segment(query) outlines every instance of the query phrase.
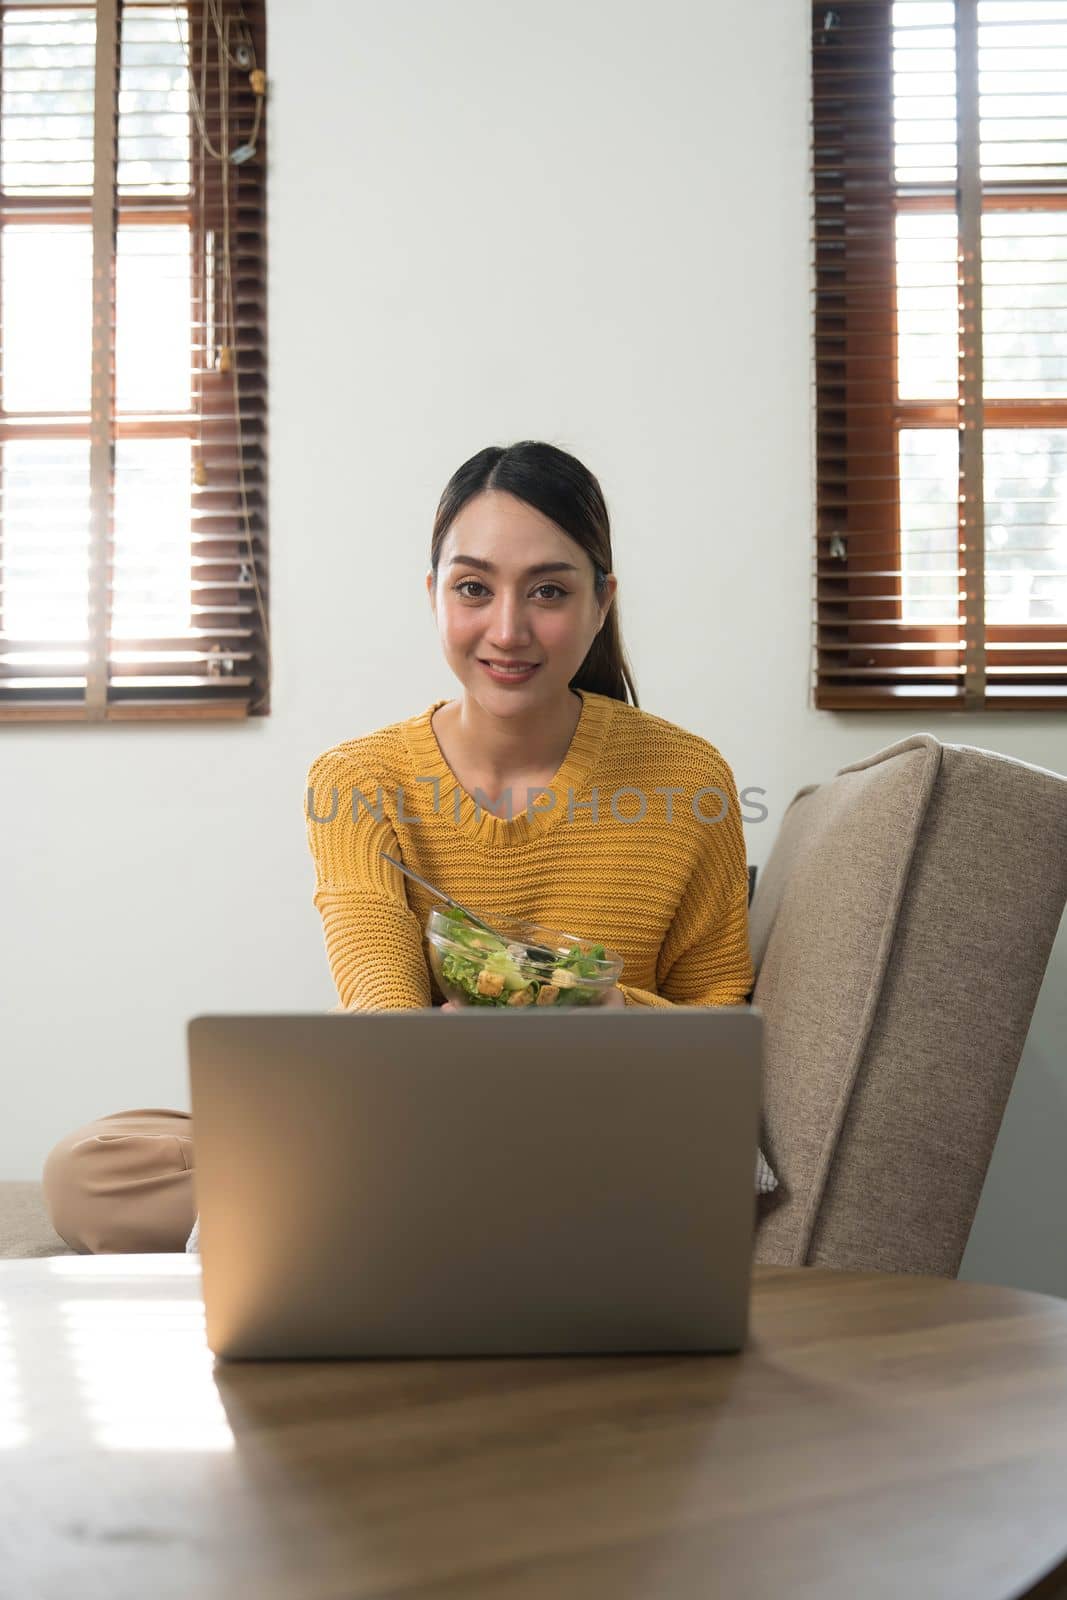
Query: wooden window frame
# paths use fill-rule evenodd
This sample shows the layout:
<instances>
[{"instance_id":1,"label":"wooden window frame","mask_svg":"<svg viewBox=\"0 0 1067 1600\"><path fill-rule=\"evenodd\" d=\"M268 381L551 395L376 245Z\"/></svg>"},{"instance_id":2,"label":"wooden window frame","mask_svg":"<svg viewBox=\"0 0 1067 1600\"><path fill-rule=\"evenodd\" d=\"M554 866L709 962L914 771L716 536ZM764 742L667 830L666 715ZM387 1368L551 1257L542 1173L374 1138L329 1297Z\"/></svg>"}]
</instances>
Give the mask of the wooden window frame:
<instances>
[{"instance_id":1,"label":"wooden window frame","mask_svg":"<svg viewBox=\"0 0 1067 1600\"><path fill-rule=\"evenodd\" d=\"M981 398L980 213L1023 210L1067 212L1067 184L1061 180L977 184L977 0L957 0L959 168L956 187L895 183L891 0L822 0L813 7L813 204L816 479L813 705L828 710L1054 711L1067 709L1067 622L984 623L984 522L981 441L986 429L1067 428L1067 398L1021 401ZM896 215L940 211L960 218L960 385L958 401L901 400L897 394ZM899 437L902 429L961 429L960 517L957 533L961 617L958 623L923 625L903 621ZM986 663L1022 671L1043 662L1057 668L1057 680L1044 694L1025 685L990 687ZM955 683L910 685L892 666L894 651L921 674L958 663L963 673Z\"/></svg>"},{"instance_id":2,"label":"wooden window frame","mask_svg":"<svg viewBox=\"0 0 1067 1600\"><path fill-rule=\"evenodd\" d=\"M190 108L191 191L184 195L122 195L114 181L117 147L119 41L122 15L151 5L151 0L98 0L97 29L93 194L0 195L0 226L46 213L50 224L94 225L94 316L110 317L111 341L95 371L89 413L41 415L23 421L0 410L0 445L12 439L83 439L110 458L105 496L100 496L101 471L93 471L88 661L84 692L68 690L45 696L28 689L0 695L0 723L241 720L269 714L271 677L267 548L266 121L261 111L254 158L231 169L226 193L219 169L204 159ZM113 536L113 445L126 439L188 438L201 462L191 498L190 571L194 627L204 625L205 640L109 638L107 600ZM117 227L176 224L189 227L193 267L190 283L190 410L174 414L118 412L114 393L114 255ZM135 672L111 661L111 648L125 652L202 648L202 672L175 671L189 683L124 693L123 677ZM209 304L219 307L228 287L217 252L210 286L203 269L205 232L219 236L226 205L237 246L231 253L232 343L224 364L210 348ZM224 12L246 21L261 74L266 72L265 6L262 0L220 0ZM205 128L216 148L224 148L217 71L208 59ZM204 0L186 0L185 28L192 64L208 16ZM257 99L250 84L230 90L231 112L247 126ZM110 225L110 271L101 282L100 230ZM71 640L33 640L33 648L72 649ZM0 20L26 7L4 2ZM7 648L0 608L0 652Z\"/></svg>"}]
</instances>

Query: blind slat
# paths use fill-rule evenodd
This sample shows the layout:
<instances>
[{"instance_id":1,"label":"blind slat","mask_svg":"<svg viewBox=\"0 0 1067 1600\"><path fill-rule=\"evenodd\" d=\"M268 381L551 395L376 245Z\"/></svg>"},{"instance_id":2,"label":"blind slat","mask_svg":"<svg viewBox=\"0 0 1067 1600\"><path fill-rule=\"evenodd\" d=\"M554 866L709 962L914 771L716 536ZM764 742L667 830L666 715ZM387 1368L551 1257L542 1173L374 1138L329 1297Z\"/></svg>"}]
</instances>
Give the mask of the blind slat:
<instances>
[{"instance_id":1,"label":"blind slat","mask_svg":"<svg viewBox=\"0 0 1067 1600\"><path fill-rule=\"evenodd\" d=\"M209 692L230 693L235 689L252 687L253 678L243 675L212 678L205 675L176 675L170 676L134 676L121 680L117 687L128 689L162 689L172 692L179 688ZM85 690L85 676L72 675L67 677L20 677L8 679L0 676L0 697L6 697L12 693L27 692Z\"/></svg>"}]
</instances>

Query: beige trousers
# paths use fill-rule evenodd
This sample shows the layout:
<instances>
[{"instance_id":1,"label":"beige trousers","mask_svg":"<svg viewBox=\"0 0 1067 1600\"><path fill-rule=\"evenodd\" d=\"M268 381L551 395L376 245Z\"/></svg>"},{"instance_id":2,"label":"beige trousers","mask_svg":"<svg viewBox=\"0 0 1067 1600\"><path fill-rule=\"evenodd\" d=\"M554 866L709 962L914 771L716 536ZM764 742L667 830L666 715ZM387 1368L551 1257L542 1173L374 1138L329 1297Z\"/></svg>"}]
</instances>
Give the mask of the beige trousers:
<instances>
[{"instance_id":1,"label":"beige trousers","mask_svg":"<svg viewBox=\"0 0 1067 1600\"><path fill-rule=\"evenodd\" d=\"M192 1118L187 1113L164 1109L135 1109L100 1117L62 1139L47 1156L42 1175L44 1201L55 1231L78 1253L183 1252L196 1215L193 1181Z\"/></svg>"}]
</instances>

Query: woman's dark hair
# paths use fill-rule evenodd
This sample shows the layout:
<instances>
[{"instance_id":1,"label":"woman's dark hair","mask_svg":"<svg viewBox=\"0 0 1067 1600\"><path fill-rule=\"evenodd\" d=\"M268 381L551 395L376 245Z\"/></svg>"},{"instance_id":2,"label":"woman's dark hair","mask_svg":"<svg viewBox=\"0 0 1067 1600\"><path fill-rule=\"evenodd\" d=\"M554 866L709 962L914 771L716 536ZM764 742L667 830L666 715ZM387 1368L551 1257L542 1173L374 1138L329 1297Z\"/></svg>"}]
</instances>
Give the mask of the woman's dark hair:
<instances>
[{"instance_id":1,"label":"woman's dark hair","mask_svg":"<svg viewBox=\"0 0 1067 1600\"><path fill-rule=\"evenodd\" d=\"M577 458L551 444L526 439L506 447L487 446L457 469L444 490L435 516L431 547L431 563L436 587L441 545L457 514L478 494L491 490L506 492L538 510L581 546L594 565L596 592L599 598L612 565L610 522L604 498L597 479ZM569 686L639 705L634 680L621 638L617 597Z\"/></svg>"}]
</instances>

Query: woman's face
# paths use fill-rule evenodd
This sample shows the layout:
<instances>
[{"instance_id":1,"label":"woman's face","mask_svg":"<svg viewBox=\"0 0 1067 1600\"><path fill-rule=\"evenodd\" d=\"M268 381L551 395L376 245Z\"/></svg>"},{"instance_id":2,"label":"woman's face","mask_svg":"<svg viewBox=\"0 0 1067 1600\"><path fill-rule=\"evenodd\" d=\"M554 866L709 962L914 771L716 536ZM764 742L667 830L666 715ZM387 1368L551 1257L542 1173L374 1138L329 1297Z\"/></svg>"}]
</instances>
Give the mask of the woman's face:
<instances>
[{"instance_id":1,"label":"woman's face","mask_svg":"<svg viewBox=\"0 0 1067 1600\"><path fill-rule=\"evenodd\" d=\"M585 551L546 516L504 491L486 491L471 499L455 519L441 545L436 588L432 569L427 575L427 587L447 663L467 691L495 715L506 715L563 697L608 612L618 581L609 574L599 604L594 591L594 566ZM532 676L515 682L499 682L482 663L486 661L536 663ZM548 565L554 570L530 571Z\"/></svg>"}]
</instances>

